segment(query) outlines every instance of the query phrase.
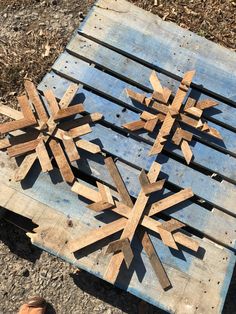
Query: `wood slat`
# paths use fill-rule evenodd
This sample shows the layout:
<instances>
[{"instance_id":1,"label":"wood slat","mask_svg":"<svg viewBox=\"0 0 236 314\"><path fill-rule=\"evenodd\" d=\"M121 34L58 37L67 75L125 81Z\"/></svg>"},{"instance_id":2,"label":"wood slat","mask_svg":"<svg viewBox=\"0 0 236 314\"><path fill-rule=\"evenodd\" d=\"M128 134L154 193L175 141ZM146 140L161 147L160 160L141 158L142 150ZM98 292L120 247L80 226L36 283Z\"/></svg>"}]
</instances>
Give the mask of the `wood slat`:
<instances>
[{"instance_id":1,"label":"wood slat","mask_svg":"<svg viewBox=\"0 0 236 314\"><path fill-rule=\"evenodd\" d=\"M61 174L65 181L72 184L74 182L75 178L73 173L68 162L64 153L62 149L60 144L55 140L54 139L50 139L49 145L52 151L54 157L60 170Z\"/></svg>"},{"instance_id":2,"label":"wood slat","mask_svg":"<svg viewBox=\"0 0 236 314\"><path fill-rule=\"evenodd\" d=\"M162 69L179 77L183 73L190 69L195 68L198 74L194 79L194 84L203 86L204 89L216 94L220 95L235 102L234 84L236 72L232 70L236 61L234 53L216 44L210 42L176 25L162 21L159 17L143 11L132 4L123 0L118 2L114 0L100 0L96 7L82 26L79 31L88 37L93 38L119 51L123 51L126 55L131 55L135 58L150 66ZM126 12L126 14L121 14L118 12ZM146 47L152 47L147 50ZM213 64L212 60L216 60Z\"/></svg>"},{"instance_id":3,"label":"wood slat","mask_svg":"<svg viewBox=\"0 0 236 314\"><path fill-rule=\"evenodd\" d=\"M37 157L38 157L41 167L43 172L48 172L53 170L53 168L50 157L49 157L47 149L43 140L41 139L36 148Z\"/></svg>"}]
</instances>

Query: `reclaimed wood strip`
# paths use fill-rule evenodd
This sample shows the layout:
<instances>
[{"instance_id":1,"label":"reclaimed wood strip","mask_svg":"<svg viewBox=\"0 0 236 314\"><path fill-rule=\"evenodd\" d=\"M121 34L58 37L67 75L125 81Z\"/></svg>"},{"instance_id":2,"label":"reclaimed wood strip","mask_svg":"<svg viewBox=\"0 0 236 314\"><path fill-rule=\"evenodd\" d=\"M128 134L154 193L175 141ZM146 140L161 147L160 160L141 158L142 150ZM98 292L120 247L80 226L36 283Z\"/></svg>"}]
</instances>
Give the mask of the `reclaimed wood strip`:
<instances>
[{"instance_id":1,"label":"reclaimed wood strip","mask_svg":"<svg viewBox=\"0 0 236 314\"><path fill-rule=\"evenodd\" d=\"M70 166L63 151L61 146L56 140L52 139L50 139L49 145L52 151L54 157L57 163L60 170L61 174L65 181L72 184L74 182L75 178Z\"/></svg>"},{"instance_id":2,"label":"reclaimed wood strip","mask_svg":"<svg viewBox=\"0 0 236 314\"><path fill-rule=\"evenodd\" d=\"M67 108L71 103L73 99L76 94L79 87L77 84L74 83L70 85L66 91L64 95L60 101L59 104L60 108L63 109Z\"/></svg>"},{"instance_id":3,"label":"reclaimed wood strip","mask_svg":"<svg viewBox=\"0 0 236 314\"><path fill-rule=\"evenodd\" d=\"M105 163L108 170L113 180L117 190L120 196L122 201L128 206L132 208L133 206L133 202L126 187L117 167L116 166L116 165L111 157L109 157L105 159Z\"/></svg>"},{"instance_id":4,"label":"reclaimed wood strip","mask_svg":"<svg viewBox=\"0 0 236 314\"><path fill-rule=\"evenodd\" d=\"M46 123L48 119L48 115L40 98L34 84L30 81L29 80L25 80L24 82L24 86L29 98L34 106L35 109L39 118L42 122Z\"/></svg>"},{"instance_id":5,"label":"reclaimed wood strip","mask_svg":"<svg viewBox=\"0 0 236 314\"><path fill-rule=\"evenodd\" d=\"M15 145L12 146L7 149L7 150L9 157L17 157L22 155L28 152L33 151L35 150L37 146L40 142L40 138L33 140L22 143Z\"/></svg>"},{"instance_id":6,"label":"reclaimed wood strip","mask_svg":"<svg viewBox=\"0 0 236 314\"><path fill-rule=\"evenodd\" d=\"M22 112L21 112L10 107L6 105L0 105L0 114L4 115L10 118L15 120L19 120L23 118L24 118Z\"/></svg>"},{"instance_id":7,"label":"reclaimed wood strip","mask_svg":"<svg viewBox=\"0 0 236 314\"><path fill-rule=\"evenodd\" d=\"M21 181L25 178L35 162L37 158L37 154L36 153L32 153L28 155L24 158L24 159L20 165L16 170L14 174L14 179L16 182Z\"/></svg>"},{"instance_id":8,"label":"reclaimed wood strip","mask_svg":"<svg viewBox=\"0 0 236 314\"><path fill-rule=\"evenodd\" d=\"M100 146L97 145L88 141L81 139L80 139L76 141L76 146L79 148L89 152L93 154L97 154L97 153L101 152L101 150Z\"/></svg>"},{"instance_id":9,"label":"reclaimed wood strip","mask_svg":"<svg viewBox=\"0 0 236 314\"><path fill-rule=\"evenodd\" d=\"M38 157L43 173L44 172L52 171L53 169L53 168L50 157L49 157L47 149L45 145L44 140L41 139L39 143L36 148L37 157Z\"/></svg>"},{"instance_id":10,"label":"reclaimed wood strip","mask_svg":"<svg viewBox=\"0 0 236 314\"><path fill-rule=\"evenodd\" d=\"M172 23L165 22L157 16L143 10L126 1L104 0L100 0L91 14L84 24L80 28L78 31L105 44L128 55L138 59L152 67L159 68L178 77L190 69L196 69L198 74L193 81L195 85L200 85L203 89L227 99L227 100L235 103L236 99L234 91L234 83L236 75L234 64L236 63L236 58L234 53L224 48L186 30ZM120 12L125 12L125 14L120 14Z\"/></svg>"}]
</instances>

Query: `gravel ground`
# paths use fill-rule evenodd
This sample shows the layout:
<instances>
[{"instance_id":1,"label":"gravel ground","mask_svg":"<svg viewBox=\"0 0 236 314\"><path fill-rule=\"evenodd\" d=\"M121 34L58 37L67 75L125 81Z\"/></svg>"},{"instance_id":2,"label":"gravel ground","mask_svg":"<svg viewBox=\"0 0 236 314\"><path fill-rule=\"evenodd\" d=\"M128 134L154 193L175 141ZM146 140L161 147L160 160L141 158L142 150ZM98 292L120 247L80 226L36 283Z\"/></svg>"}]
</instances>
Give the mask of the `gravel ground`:
<instances>
[{"instance_id":1,"label":"gravel ground","mask_svg":"<svg viewBox=\"0 0 236 314\"><path fill-rule=\"evenodd\" d=\"M9 223L2 220L0 224L0 312L5 314L16 313L19 307L26 298L35 294L39 294L45 297L51 304L47 312L61 314L76 313L164 313L159 310L125 292L115 288L108 284L55 258L31 245L24 232ZM15 95L22 92L22 86L23 78L28 77L38 83L60 53L94 1L88 0L0 0L0 63L1 69L0 92L0 102L16 107ZM174 1L166 0L157 0L155 6L153 0L130 0L134 3L160 16L166 20L174 21L178 24L229 48L235 50L236 46L235 34L236 30L236 2L229 0L178 0ZM224 311L231 314L236 313L235 297L236 289L235 278L231 284Z\"/></svg>"}]
</instances>

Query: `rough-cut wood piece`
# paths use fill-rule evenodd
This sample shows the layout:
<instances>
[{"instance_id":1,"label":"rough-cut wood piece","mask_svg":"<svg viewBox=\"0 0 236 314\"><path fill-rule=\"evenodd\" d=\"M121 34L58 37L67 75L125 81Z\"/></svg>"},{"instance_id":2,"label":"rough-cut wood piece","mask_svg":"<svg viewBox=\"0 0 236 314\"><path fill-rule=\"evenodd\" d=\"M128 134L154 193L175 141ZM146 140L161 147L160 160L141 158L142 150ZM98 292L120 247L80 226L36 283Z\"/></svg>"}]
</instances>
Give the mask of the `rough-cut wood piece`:
<instances>
[{"instance_id":1,"label":"rough-cut wood piece","mask_svg":"<svg viewBox=\"0 0 236 314\"><path fill-rule=\"evenodd\" d=\"M113 205L107 202L103 201L101 201L87 205L87 209L88 208L94 211L99 212L104 211L108 209L110 209L114 206Z\"/></svg>"},{"instance_id":2,"label":"rough-cut wood piece","mask_svg":"<svg viewBox=\"0 0 236 314\"><path fill-rule=\"evenodd\" d=\"M211 135L221 140L223 140L221 135L215 128L211 127L208 126L208 130L206 132Z\"/></svg>"},{"instance_id":3,"label":"rough-cut wood piece","mask_svg":"<svg viewBox=\"0 0 236 314\"><path fill-rule=\"evenodd\" d=\"M25 142L26 143L21 143L17 145L12 146L7 149L9 157L17 157L28 152L33 151L35 150L40 141L39 137L38 139L33 140Z\"/></svg>"},{"instance_id":4,"label":"rough-cut wood piece","mask_svg":"<svg viewBox=\"0 0 236 314\"><path fill-rule=\"evenodd\" d=\"M52 118L57 114L60 109L60 108L57 101L55 96L52 90L50 89L48 89L44 91L44 95L48 103L50 110L51 110Z\"/></svg>"},{"instance_id":5,"label":"rough-cut wood piece","mask_svg":"<svg viewBox=\"0 0 236 314\"><path fill-rule=\"evenodd\" d=\"M102 199L104 201L111 204L112 205L114 205L114 201L112 196L111 191L109 187L97 181L96 183Z\"/></svg>"},{"instance_id":6,"label":"rough-cut wood piece","mask_svg":"<svg viewBox=\"0 0 236 314\"><path fill-rule=\"evenodd\" d=\"M158 101L159 102L166 104L167 104L169 99L171 95L171 90L167 89L169 88L164 87L163 90L163 94L157 93L159 92L154 91L152 95L152 98Z\"/></svg>"},{"instance_id":7,"label":"rough-cut wood piece","mask_svg":"<svg viewBox=\"0 0 236 314\"><path fill-rule=\"evenodd\" d=\"M53 167L49 156L47 150L45 146L44 140L41 139L39 143L36 148L37 157L38 157L43 173L44 172L52 171L53 169Z\"/></svg>"},{"instance_id":8,"label":"rough-cut wood piece","mask_svg":"<svg viewBox=\"0 0 236 314\"><path fill-rule=\"evenodd\" d=\"M192 197L194 194L190 188L187 188L165 198L159 201L152 204L148 214L150 216L152 216L162 211L188 199Z\"/></svg>"},{"instance_id":9,"label":"rough-cut wood piece","mask_svg":"<svg viewBox=\"0 0 236 314\"><path fill-rule=\"evenodd\" d=\"M92 201L93 202L97 202L101 201L101 196L99 192L95 191L95 190L88 187L81 183L76 181L73 185L71 189L71 190L79 195Z\"/></svg>"},{"instance_id":10,"label":"rough-cut wood piece","mask_svg":"<svg viewBox=\"0 0 236 314\"><path fill-rule=\"evenodd\" d=\"M185 140L184 139L181 143L181 149L183 153L185 159L188 165L191 161L193 156L193 154L187 141Z\"/></svg>"},{"instance_id":11,"label":"rough-cut wood piece","mask_svg":"<svg viewBox=\"0 0 236 314\"><path fill-rule=\"evenodd\" d=\"M128 123L125 124L122 126L130 131L136 131L141 129L145 127L146 122L142 120L138 120L136 121L135 121Z\"/></svg>"},{"instance_id":12,"label":"rough-cut wood piece","mask_svg":"<svg viewBox=\"0 0 236 314\"><path fill-rule=\"evenodd\" d=\"M33 104L39 118L42 122L46 123L48 119L48 116L43 104L40 98L37 90L35 86L31 81L27 80L24 81L24 86L29 98Z\"/></svg>"},{"instance_id":13,"label":"rough-cut wood piece","mask_svg":"<svg viewBox=\"0 0 236 314\"><path fill-rule=\"evenodd\" d=\"M176 250L178 250L178 248L175 241L173 236L172 233L164 229L160 228L159 229L159 233L162 240L165 245Z\"/></svg>"},{"instance_id":14,"label":"rough-cut wood piece","mask_svg":"<svg viewBox=\"0 0 236 314\"><path fill-rule=\"evenodd\" d=\"M133 203L125 184L116 165L111 157L109 157L105 159L105 163L112 178L114 182L118 192L119 193L124 204L125 204L129 207L133 207Z\"/></svg>"},{"instance_id":15,"label":"rough-cut wood piece","mask_svg":"<svg viewBox=\"0 0 236 314\"><path fill-rule=\"evenodd\" d=\"M186 225L181 222L172 218L172 219L161 224L159 228L163 229L169 232L172 232L185 226Z\"/></svg>"},{"instance_id":16,"label":"rough-cut wood piece","mask_svg":"<svg viewBox=\"0 0 236 314\"><path fill-rule=\"evenodd\" d=\"M215 101L210 99L205 99L207 100L202 100L197 102L196 107L202 110L213 107L214 106L218 105L219 104Z\"/></svg>"},{"instance_id":17,"label":"rough-cut wood piece","mask_svg":"<svg viewBox=\"0 0 236 314\"><path fill-rule=\"evenodd\" d=\"M55 115L54 120L58 120L64 118L81 113L82 112L84 112L84 109L83 104L79 104L66 108L62 109Z\"/></svg>"},{"instance_id":18,"label":"rough-cut wood piece","mask_svg":"<svg viewBox=\"0 0 236 314\"><path fill-rule=\"evenodd\" d=\"M143 111L140 116L140 118L146 121L154 119L156 119L157 115L150 113L146 111Z\"/></svg>"},{"instance_id":19,"label":"rough-cut wood piece","mask_svg":"<svg viewBox=\"0 0 236 314\"><path fill-rule=\"evenodd\" d=\"M195 128L200 128L204 125L203 124L201 120L197 120L190 117L184 114L180 113L179 118L180 121L185 123L186 124Z\"/></svg>"},{"instance_id":20,"label":"rough-cut wood piece","mask_svg":"<svg viewBox=\"0 0 236 314\"><path fill-rule=\"evenodd\" d=\"M124 227L127 220L126 218L121 218L117 220L101 227L101 228L93 230L91 230L77 239L74 239L70 241L69 246L70 252L75 252L80 250L103 239L122 230Z\"/></svg>"},{"instance_id":21,"label":"rough-cut wood piece","mask_svg":"<svg viewBox=\"0 0 236 314\"><path fill-rule=\"evenodd\" d=\"M32 153L32 154L26 156L20 166L16 171L14 175L14 179L16 182L21 181L24 179L33 165L37 158L37 154L36 153Z\"/></svg>"},{"instance_id":22,"label":"rough-cut wood piece","mask_svg":"<svg viewBox=\"0 0 236 314\"><path fill-rule=\"evenodd\" d=\"M150 76L150 82L153 88L153 90L157 92L163 96L164 91L160 82L157 76L156 71L152 71L151 75Z\"/></svg>"},{"instance_id":23,"label":"rough-cut wood piece","mask_svg":"<svg viewBox=\"0 0 236 314\"><path fill-rule=\"evenodd\" d=\"M101 148L97 145L88 141L81 139L77 141L76 142L77 147L89 152L93 154L97 154L97 153L101 152Z\"/></svg>"},{"instance_id":24,"label":"rough-cut wood piece","mask_svg":"<svg viewBox=\"0 0 236 314\"><path fill-rule=\"evenodd\" d=\"M182 140L183 139L187 141L191 141L193 136L193 134L187 131L182 129L179 127L177 127L175 132L172 138L173 143L177 145L181 145L180 144Z\"/></svg>"},{"instance_id":25,"label":"rough-cut wood piece","mask_svg":"<svg viewBox=\"0 0 236 314\"><path fill-rule=\"evenodd\" d=\"M156 139L149 153L149 155L155 155L161 152L164 146L164 144L162 144L166 141L163 137L168 136L172 128L175 121L175 120L168 112L164 121Z\"/></svg>"},{"instance_id":26,"label":"rough-cut wood piece","mask_svg":"<svg viewBox=\"0 0 236 314\"><path fill-rule=\"evenodd\" d=\"M74 127L77 127L85 124L88 123L99 121L101 118L102 120L103 115L99 113L96 112L89 115L84 116L80 118L74 119L72 121L68 121L62 122L60 124L60 128L62 128L64 130L68 130Z\"/></svg>"},{"instance_id":27,"label":"rough-cut wood piece","mask_svg":"<svg viewBox=\"0 0 236 314\"><path fill-rule=\"evenodd\" d=\"M143 94L137 93L129 89L126 89L127 96L136 101L140 103L143 103L145 99L146 96Z\"/></svg>"},{"instance_id":28,"label":"rough-cut wood piece","mask_svg":"<svg viewBox=\"0 0 236 314\"><path fill-rule=\"evenodd\" d=\"M19 111L12 108L6 105L0 105L0 114L4 115L15 120L19 120L23 118L24 118L23 114Z\"/></svg>"},{"instance_id":29,"label":"rough-cut wood piece","mask_svg":"<svg viewBox=\"0 0 236 314\"><path fill-rule=\"evenodd\" d=\"M76 145L73 140L74 139L68 138L64 138L63 141L64 146L66 151L66 153L71 163L72 162L73 162L80 159L80 156L77 149Z\"/></svg>"},{"instance_id":30,"label":"rough-cut wood piece","mask_svg":"<svg viewBox=\"0 0 236 314\"><path fill-rule=\"evenodd\" d=\"M84 124L84 125L76 127L68 131L68 135L73 138L76 138L86 134L92 132L92 130L89 124Z\"/></svg>"},{"instance_id":31,"label":"rough-cut wood piece","mask_svg":"<svg viewBox=\"0 0 236 314\"><path fill-rule=\"evenodd\" d=\"M150 182L146 174L144 169L143 168L139 176L139 180L143 191L145 194L146 195L150 195L152 193L162 189L164 184L165 180L160 180L157 182L150 183Z\"/></svg>"},{"instance_id":32,"label":"rough-cut wood piece","mask_svg":"<svg viewBox=\"0 0 236 314\"><path fill-rule=\"evenodd\" d=\"M142 245L148 257L156 275L161 285L164 290L170 287L171 287L171 283L161 262L159 256L158 256L154 247L147 232L142 232L141 237L140 235L141 239Z\"/></svg>"},{"instance_id":33,"label":"rough-cut wood piece","mask_svg":"<svg viewBox=\"0 0 236 314\"><path fill-rule=\"evenodd\" d=\"M199 118L202 116L203 111L200 109L196 107L190 107L190 108L183 110L186 112L190 114Z\"/></svg>"},{"instance_id":34,"label":"rough-cut wood piece","mask_svg":"<svg viewBox=\"0 0 236 314\"><path fill-rule=\"evenodd\" d=\"M146 205L148 200L148 198L144 193L142 189L138 196L136 203L134 205L132 212L122 233L121 238L121 239L128 238L131 242L132 240L134 235L137 227L142 216ZM112 256L112 257L110 261L105 274L105 278L110 281L114 283L116 279L120 269L123 259L123 254L121 253L117 253ZM150 176L149 179L151 183L155 182L159 174L160 169L160 165L154 162L151 167L149 173Z\"/></svg>"},{"instance_id":35,"label":"rough-cut wood piece","mask_svg":"<svg viewBox=\"0 0 236 314\"><path fill-rule=\"evenodd\" d=\"M52 139L51 139L49 143L49 145L51 149L56 161L62 176L66 182L70 183L71 184L74 182L75 178L73 173L69 165L65 155L61 147L61 146L56 140Z\"/></svg>"},{"instance_id":36,"label":"rough-cut wood piece","mask_svg":"<svg viewBox=\"0 0 236 314\"><path fill-rule=\"evenodd\" d=\"M118 251L122 251L127 268L129 268L132 261L134 257L133 251L132 251L129 239L127 238L123 239L121 239L111 242L108 247L106 251L106 254L120 252Z\"/></svg>"},{"instance_id":37,"label":"rough-cut wood piece","mask_svg":"<svg viewBox=\"0 0 236 314\"><path fill-rule=\"evenodd\" d=\"M68 87L68 88L62 98L59 103L60 108L63 109L67 108L70 104L75 96L79 87L77 84L73 83Z\"/></svg>"},{"instance_id":38,"label":"rough-cut wood piece","mask_svg":"<svg viewBox=\"0 0 236 314\"><path fill-rule=\"evenodd\" d=\"M145 123L144 128L144 129L148 131L149 132L153 132L158 122L159 118L157 117L154 119L149 120Z\"/></svg>"}]
</instances>

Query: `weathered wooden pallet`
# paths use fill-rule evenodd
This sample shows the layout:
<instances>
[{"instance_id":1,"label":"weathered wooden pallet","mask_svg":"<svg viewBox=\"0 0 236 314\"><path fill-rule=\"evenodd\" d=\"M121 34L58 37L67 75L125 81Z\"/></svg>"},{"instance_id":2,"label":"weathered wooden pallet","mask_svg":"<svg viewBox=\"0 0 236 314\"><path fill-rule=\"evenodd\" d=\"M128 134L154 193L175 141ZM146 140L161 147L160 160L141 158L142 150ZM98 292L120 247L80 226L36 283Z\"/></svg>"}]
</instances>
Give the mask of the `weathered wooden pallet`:
<instances>
[{"instance_id":1,"label":"weathered wooden pallet","mask_svg":"<svg viewBox=\"0 0 236 314\"><path fill-rule=\"evenodd\" d=\"M82 138L101 146L103 153L117 158L116 162L131 196L136 198L140 189L138 178L141 167L148 171L154 159L162 165L160 177L167 179L168 183L165 187L162 198L184 188L192 187L195 197L165 211L165 217L175 218L188 226L187 231L199 242L201 249L196 253L183 249L177 253L165 246L156 236L152 235L152 240L174 288L164 292L154 274L147 257L140 247L139 242L135 242L136 255L140 254L129 271L124 268L118 277L116 285L165 310L174 313L221 313L235 263L236 215L236 150L235 133L236 127L235 110L236 55L231 52L171 23L164 22L156 16L142 10L123 0L99 0L58 59L39 85L38 90L43 93L47 88L51 88L58 99L62 98L69 85L74 82L82 85L75 98L74 103L84 102L86 113L99 112L103 114L104 119L92 127L93 131ZM14 162L9 160L4 153L0 153L1 185L0 205L31 219L39 226L33 234L29 234L34 244L103 279L110 256L104 255L107 245L106 241L98 242L92 250L88 249L72 255L67 244L72 240L94 228L103 225L116 218L112 213L104 215L95 213L88 209L85 200L72 193L69 185L62 181L58 169L51 170L50 175L43 173L39 174L39 166L36 162L32 173L20 184L9 180L14 171ZM193 140L190 144L194 157L193 161L187 165L179 148L169 143L158 156L147 156L156 137L145 133L131 134L121 126L129 122L138 120L142 108L126 95L126 88L142 93L152 93L152 87L148 78L155 69L163 85L176 92L183 73L194 68L197 72L188 94L198 99L211 98L220 104L203 112L208 124L219 131L223 139L222 141L194 130ZM73 164L75 176L78 166L83 176L83 183L95 190L95 179L114 187L101 155L91 156L84 152L81 159Z\"/></svg>"}]
</instances>

